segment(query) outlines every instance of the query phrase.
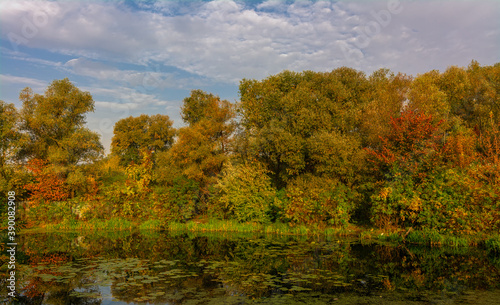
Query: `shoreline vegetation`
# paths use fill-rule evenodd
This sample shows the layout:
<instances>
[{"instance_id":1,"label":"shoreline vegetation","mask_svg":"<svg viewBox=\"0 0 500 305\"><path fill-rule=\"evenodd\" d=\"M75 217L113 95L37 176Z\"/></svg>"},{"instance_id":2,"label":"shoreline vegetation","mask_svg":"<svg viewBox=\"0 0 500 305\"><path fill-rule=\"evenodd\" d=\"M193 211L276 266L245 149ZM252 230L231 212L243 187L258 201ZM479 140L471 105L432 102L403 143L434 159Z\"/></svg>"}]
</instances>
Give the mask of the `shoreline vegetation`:
<instances>
[{"instance_id":1,"label":"shoreline vegetation","mask_svg":"<svg viewBox=\"0 0 500 305\"><path fill-rule=\"evenodd\" d=\"M415 76L380 69L368 76L354 69L343 67L327 72L297 72L285 71L262 80L242 79L239 88L240 101L233 103L201 90L194 90L183 101L181 115L186 127L175 129L169 116L161 114L122 118L114 126L110 155L106 156L98 134L86 127L86 114L95 110L91 93L82 91L67 79L55 80L43 94L36 94L29 87L20 92L21 110L0 100L0 193L15 194L15 212L8 211L7 196L0 201L1 228L6 228L8 217L15 213L17 229L26 232L45 231L146 229L201 232L241 232L356 238L363 242L419 243L434 246L481 246L497 256L500 251L500 65L482 66L473 60L468 67L449 67L445 72L431 71Z\"/></svg>"},{"instance_id":2,"label":"shoreline vegetation","mask_svg":"<svg viewBox=\"0 0 500 305\"><path fill-rule=\"evenodd\" d=\"M393 244L412 244L436 247L480 247L495 255L500 255L500 234L487 234L479 233L474 235L460 236L441 234L434 230L425 230L380 229L363 227L352 225L342 228L310 226L301 225L293 227L282 223L275 223L266 225L258 223L242 223L232 220L201 219L193 220L183 223L176 222L166 223L157 220L137 223L122 219L111 219L109 220L96 220L88 222L70 222L55 224L49 224L44 227L38 227L22 230L23 234L49 233L57 232L62 233L92 233L98 231L114 231L137 230L146 231L150 230L157 231L167 231L179 233L185 232L198 233L253 233L285 236L290 235L294 236L315 237L323 238L327 240L345 240L363 243L386 242Z\"/></svg>"}]
</instances>

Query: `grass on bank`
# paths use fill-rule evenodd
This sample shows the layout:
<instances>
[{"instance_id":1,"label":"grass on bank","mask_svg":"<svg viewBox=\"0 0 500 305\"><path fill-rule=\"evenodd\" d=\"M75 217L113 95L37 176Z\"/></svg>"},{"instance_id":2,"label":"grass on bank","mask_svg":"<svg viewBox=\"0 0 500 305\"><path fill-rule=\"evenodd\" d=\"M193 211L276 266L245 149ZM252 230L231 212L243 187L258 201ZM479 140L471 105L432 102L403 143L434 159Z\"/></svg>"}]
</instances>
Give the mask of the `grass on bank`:
<instances>
[{"instance_id":1,"label":"grass on bank","mask_svg":"<svg viewBox=\"0 0 500 305\"><path fill-rule=\"evenodd\" d=\"M257 223L242 223L232 220L200 219L191 220L185 223L175 222L166 223L159 220L149 220L139 223L119 218L112 218L108 220L96 219L85 221L70 220L57 224L47 224L46 226L27 229L24 231L33 232L89 231L115 231L136 229L143 230L169 230L175 232L227 232L250 233L260 233L280 235L323 236L330 236L356 238L363 243L380 242L419 244L431 246L448 246L455 247L482 246L491 253L500 254L500 234L482 234L459 236L442 234L434 230L415 230L411 228L406 230L386 230L360 227L353 225L342 228L298 225L292 226L282 223L261 224Z\"/></svg>"},{"instance_id":2,"label":"grass on bank","mask_svg":"<svg viewBox=\"0 0 500 305\"><path fill-rule=\"evenodd\" d=\"M48 224L42 228L34 228L35 231L41 230L42 231L104 231L116 231L133 229L137 225L125 219L116 218L112 218L108 220L94 219L87 221L78 221L74 220L64 221L60 223L56 224Z\"/></svg>"},{"instance_id":3,"label":"grass on bank","mask_svg":"<svg viewBox=\"0 0 500 305\"><path fill-rule=\"evenodd\" d=\"M234 220L228 220L203 219L199 220L195 220L184 223L173 222L168 224L168 229L172 231L210 232L228 232L251 233L260 233L282 235L301 235L305 236L310 235L357 237L359 232L357 227L351 225L351 226L343 228L326 228L315 225L310 226L302 225L291 226L284 223L276 223L264 224L248 222L246 223L241 223Z\"/></svg>"},{"instance_id":4,"label":"grass on bank","mask_svg":"<svg viewBox=\"0 0 500 305\"><path fill-rule=\"evenodd\" d=\"M112 218L108 220L98 219L94 219L86 221L67 220L57 224L51 224L39 225L22 231L31 232L49 232L72 231L109 231L137 229L144 230L167 230L179 232L181 231L200 232L227 232L250 233L259 233L283 235L317 235L353 237L358 237L360 229L352 224L348 227L340 228L324 227L316 225L307 226L303 225L290 226L290 225L283 223L262 224L249 222L245 223L241 223L234 220L222 220L202 218L188 221L183 223L179 222L174 222L166 223L159 220L148 220L142 223L138 223L119 218Z\"/></svg>"}]
</instances>

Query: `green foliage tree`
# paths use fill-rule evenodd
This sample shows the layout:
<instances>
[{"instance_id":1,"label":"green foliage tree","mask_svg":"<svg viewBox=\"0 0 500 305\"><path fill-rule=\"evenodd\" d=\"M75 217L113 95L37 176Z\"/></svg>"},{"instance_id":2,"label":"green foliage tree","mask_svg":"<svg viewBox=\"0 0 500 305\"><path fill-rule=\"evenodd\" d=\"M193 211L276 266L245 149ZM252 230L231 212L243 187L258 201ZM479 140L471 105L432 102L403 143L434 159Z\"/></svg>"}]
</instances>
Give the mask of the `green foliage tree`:
<instances>
[{"instance_id":1,"label":"green foliage tree","mask_svg":"<svg viewBox=\"0 0 500 305\"><path fill-rule=\"evenodd\" d=\"M271 212L282 204L276 196L276 191L271 185L271 181L264 166L257 162L235 165L228 163L225 167L221 176L216 185L216 206L222 208L224 215L236 218L239 222L253 221L266 223L276 216Z\"/></svg>"},{"instance_id":2,"label":"green foliage tree","mask_svg":"<svg viewBox=\"0 0 500 305\"><path fill-rule=\"evenodd\" d=\"M347 68L340 68L329 73L318 73L309 71L298 73L286 71L261 81L243 80L240 85L242 123L245 137L247 137L242 154L265 163L271 171L275 186L279 188L284 187L288 180L305 173L323 173L346 181L350 179L345 171L351 164L355 169L360 160L356 151L360 144L358 130L361 125L362 107L366 104L369 85L363 73ZM325 158L325 153L333 159Z\"/></svg>"},{"instance_id":3,"label":"green foliage tree","mask_svg":"<svg viewBox=\"0 0 500 305\"><path fill-rule=\"evenodd\" d=\"M8 104L0 100L0 172L0 178L5 181L8 180L10 175L9 172L8 164L13 161L13 156L15 152L18 147L20 136L21 136L18 129L18 112L13 104Z\"/></svg>"},{"instance_id":4,"label":"green foliage tree","mask_svg":"<svg viewBox=\"0 0 500 305\"><path fill-rule=\"evenodd\" d=\"M199 186L197 182L182 175L178 176L174 176L173 180L166 194L166 200L162 204L159 213L163 218L168 220L183 221L191 219L196 213L197 203L199 200Z\"/></svg>"},{"instance_id":5,"label":"green foliage tree","mask_svg":"<svg viewBox=\"0 0 500 305\"><path fill-rule=\"evenodd\" d=\"M447 94L440 89L439 84L440 86L441 76L439 71L434 70L418 76L413 80L408 94L409 102L407 106L408 110L418 111L427 115L431 115L435 123L436 122L449 119L450 107Z\"/></svg>"},{"instance_id":6,"label":"green foliage tree","mask_svg":"<svg viewBox=\"0 0 500 305\"><path fill-rule=\"evenodd\" d=\"M500 107L498 101L500 94L500 65L489 66L481 67L478 62L472 61L467 70L468 78L470 82L470 91L461 108L460 108L469 126L476 129L480 133L482 132L490 127L490 113L492 113L495 123L499 123Z\"/></svg>"},{"instance_id":7,"label":"green foliage tree","mask_svg":"<svg viewBox=\"0 0 500 305\"><path fill-rule=\"evenodd\" d=\"M283 203L283 215L282 220L289 223L294 224L345 226L351 220L351 216L354 208L357 194L343 184L334 179L316 176L309 174L305 174L294 178L286 187L286 198Z\"/></svg>"},{"instance_id":8,"label":"green foliage tree","mask_svg":"<svg viewBox=\"0 0 500 305\"><path fill-rule=\"evenodd\" d=\"M168 116L159 114L150 116L144 114L137 117L129 117L118 121L114 127L114 134L111 145L111 152L120 158L121 165L126 166L132 162L141 164L142 160L140 150L146 149L152 152L159 153L167 150L172 146L176 130L172 126L173 123Z\"/></svg>"},{"instance_id":9,"label":"green foliage tree","mask_svg":"<svg viewBox=\"0 0 500 305\"><path fill-rule=\"evenodd\" d=\"M44 95L34 94L30 88L25 88L20 94L20 100L24 103L20 113L20 130L27 135L27 140L19 151L18 156L23 159L35 159L46 160L55 165L62 166L68 166L75 165L81 162L92 162L101 157L103 150L98 134L89 130L85 126L85 114L94 110L94 102L90 93L81 91L67 79L53 81L46 90Z\"/></svg>"},{"instance_id":10,"label":"green foliage tree","mask_svg":"<svg viewBox=\"0 0 500 305\"><path fill-rule=\"evenodd\" d=\"M363 118L361 121L361 126L359 130L365 147L377 147L380 143L380 138L387 136L390 131L391 127L387 118L397 116L401 111L403 105L407 103L409 89L412 81L411 77L401 73L395 74L386 69L381 69L376 71L369 77L370 91L368 95L369 101L363 109Z\"/></svg>"}]
</instances>

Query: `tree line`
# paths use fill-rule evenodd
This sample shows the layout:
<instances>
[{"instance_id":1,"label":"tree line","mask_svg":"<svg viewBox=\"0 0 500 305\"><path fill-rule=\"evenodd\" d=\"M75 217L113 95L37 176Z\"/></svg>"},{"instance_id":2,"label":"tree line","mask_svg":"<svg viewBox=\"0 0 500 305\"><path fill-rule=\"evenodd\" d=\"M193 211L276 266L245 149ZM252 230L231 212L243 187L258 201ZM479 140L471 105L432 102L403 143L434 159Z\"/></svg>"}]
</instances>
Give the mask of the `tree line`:
<instances>
[{"instance_id":1,"label":"tree line","mask_svg":"<svg viewBox=\"0 0 500 305\"><path fill-rule=\"evenodd\" d=\"M85 127L85 114L95 109L91 94L78 89L67 79L53 81L42 96L27 88L20 93L22 109L0 101L0 188L3 193L13 190L26 203L23 217L28 225L42 225L48 222L83 221L116 217L138 220L185 221L200 217L232 219L242 222L281 223L340 227L352 223L388 228L430 228L445 232L467 234L482 231L494 231L500 229L500 133L500 63L483 67L473 60L468 67L450 67L443 72L434 70L414 77L382 68L368 76L363 72L344 67L328 72L298 72L284 71L261 80L243 79L239 87L239 102L233 103L201 90L194 90L183 101L181 116L186 126L175 130L168 115L143 115L122 119L115 123L110 155L105 156L98 135Z\"/></svg>"}]
</instances>

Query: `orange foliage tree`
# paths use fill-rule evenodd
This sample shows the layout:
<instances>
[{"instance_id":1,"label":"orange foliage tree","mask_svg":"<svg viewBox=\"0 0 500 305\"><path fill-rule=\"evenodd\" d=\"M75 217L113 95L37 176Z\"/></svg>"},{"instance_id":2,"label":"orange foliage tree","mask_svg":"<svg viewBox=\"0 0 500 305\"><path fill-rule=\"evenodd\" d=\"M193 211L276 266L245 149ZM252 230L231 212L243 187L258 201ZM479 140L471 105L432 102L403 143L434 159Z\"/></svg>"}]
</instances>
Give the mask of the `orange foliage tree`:
<instances>
[{"instance_id":1,"label":"orange foliage tree","mask_svg":"<svg viewBox=\"0 0 500 305\"><path fill-rule=\"evenodd\" d=\"M56 174L48 170L47 169L47 162L40 159L33 159L28 161L27 168L33 175L33 182L27 184L23 187L31 193L31 194L28 200L33 207L44 201L63 201L68 199L69 195L63 179Z\"/></svg>"},{"instance_id":2,"label":"orange foliage tree","mask_svg":"<svg viewBox=\"0 0 500 305\"><path fill-rule=\"evenodd\" d=\"M235 128L234 121L235 113L233 105L226 100L222 100L217 96L198 90L193 90L190 97L184 99L184 103L181 111L182 119L190 125L180 129L177 141L170 151L173 160L182 170L182 174L189 178L194 180L199 183L202 188L214 182L216 177L221 171L225 162L227 161L232 139L231 137Z\"/></svg>"},{"instance_id":3,"label":"orange foliage tree","mask_svg":"<svg viewBox=\"0 0 500 305\"><path fill-rule=\"evenodd\" d=\"M404 110L398 118L391 117L390 123L391 127L389 134L385 137L380 137L380 146L375 148L367 148L368 158L375 166L374 170L378 175L380 189L371 196L371 220L380 227L401 226L407 224L413 224L419 221L419 216L423 209L421 195L417 190L419 184L423 183L428 175L439 165L442 158L443 145L440 144L442 138L438 129L441 121L433 123L433 116L411 110Z\"/></svg>"},{"instance_id":4,"label":"orange foliage tree","mask_svg":"<svg viewBox=\"0 0 500 305\"><path fill-rule=\"evenodd\" d=\"M413 175L417 174L421 176L425 175L424 170L437 161L442 147L439 145L442 137L438 132L439 125L443 122L433 123L432 115L428 115L411 110L406 110L401 113L401 116L396 118L392 117L390 121L391 130L388 136L380 139L380 146L377 148L366 148L369 155L369 160L376 164L378 169L385 174L396 165L401 173Z\"/></svg>"}]
</instances>

